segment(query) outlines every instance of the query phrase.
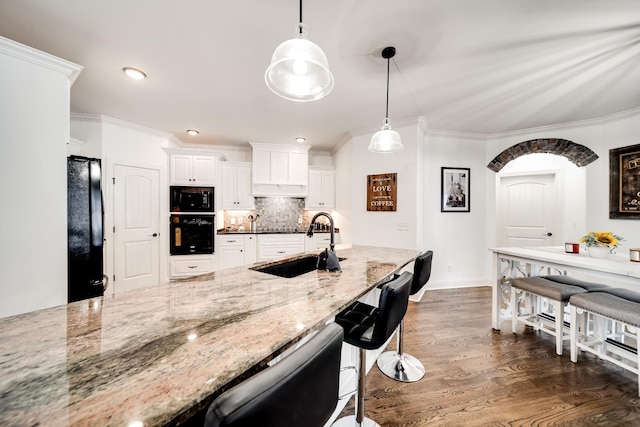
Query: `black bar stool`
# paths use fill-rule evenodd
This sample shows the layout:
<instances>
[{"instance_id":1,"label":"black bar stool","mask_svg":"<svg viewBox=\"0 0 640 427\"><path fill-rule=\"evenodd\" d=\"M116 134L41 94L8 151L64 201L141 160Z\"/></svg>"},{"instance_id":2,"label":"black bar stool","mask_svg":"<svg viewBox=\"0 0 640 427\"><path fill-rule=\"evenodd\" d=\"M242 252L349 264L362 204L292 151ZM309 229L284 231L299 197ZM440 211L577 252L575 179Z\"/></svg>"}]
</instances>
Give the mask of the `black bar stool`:
<instances>
[{"instance_id":1,"label":"black bar stool","mask_svg":"<svg viewBox=\"0 0 640 427\"><path fill-rule=\"evenodd\" d=\"M397 347L396 351L388 351L381 354L377 360L377 364L381 372L392 379L403 382L414 382L419 380L425 375L425 369L422 363L418 359L411 355L403 352L403 341L404 321L401 321L397 333ZM413 295L419 292L429 280L432 266L433 252L429 250L417 257L414 264L414 271L410 294Z\"/></svg>"},{"instance_id":2,"label":"black bar stool","mask_svg":"<svg viewBox=\"0 0 640 427\"><path fill-rule=\"evenodd\" d=\"M333 414L338 400L341 351L344 333L342 328L334 323L326 326L306 343L279 362L220 395L209 407L205 420L205 427L238 427L261 426L298 427L302 426L323 427Z\"/></svg>"},{"instance_id":3,"label":"black bar stool","mask_svg":"<svg viewBox=\"0 0 640 427\"><path fill-rule=\"evenodd\" d=\"M393 280L386 283L380 288L379 304L377 308L360 302L355 303L336 316L335 321L344 328L344 341L359 348L358 384L355 416L344 417L335 422L331 427L356 426L372 427L379 426L375 421L365 417L364 404L366 372L366 350L372 350L382 347L403 319L407 309L412 277L411 273L405 272Z\"/></svg>"}]
</instances>

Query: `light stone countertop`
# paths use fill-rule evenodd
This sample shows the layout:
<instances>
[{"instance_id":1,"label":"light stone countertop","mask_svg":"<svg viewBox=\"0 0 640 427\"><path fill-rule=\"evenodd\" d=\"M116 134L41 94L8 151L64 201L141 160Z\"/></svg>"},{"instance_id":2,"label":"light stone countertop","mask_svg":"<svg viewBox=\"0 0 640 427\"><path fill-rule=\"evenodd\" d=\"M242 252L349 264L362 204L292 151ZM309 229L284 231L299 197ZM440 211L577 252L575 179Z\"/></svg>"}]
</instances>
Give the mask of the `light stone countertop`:
<instances>
[{"instance_id":1,"label":"light stone countertop","mask_svg":"<svg viewBox=\"0 0 640 427\"><path fill-rule=\"evenodd\" d=\"M240 267L181 281L79 302L16 316L0 319L0 425L95 426L129 426L138 420L145 427L180 423L206 407L215 396L236 382L264 367L266 363L309 333L332 319L334 315L374 287L383 279L412 261L420 251L366 246L338 250L343 272L313 271L289 280Z\"/></svg>"}]
</instances>

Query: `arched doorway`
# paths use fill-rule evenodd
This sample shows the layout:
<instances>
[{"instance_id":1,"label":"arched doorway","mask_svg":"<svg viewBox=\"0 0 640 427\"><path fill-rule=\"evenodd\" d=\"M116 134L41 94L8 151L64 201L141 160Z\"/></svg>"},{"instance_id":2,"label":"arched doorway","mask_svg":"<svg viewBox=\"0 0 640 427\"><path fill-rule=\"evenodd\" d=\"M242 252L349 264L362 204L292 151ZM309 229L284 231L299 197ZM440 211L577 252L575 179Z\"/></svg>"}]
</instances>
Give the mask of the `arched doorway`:
<instances>
[{"instance_id":1,"label":"arched doorway","mask_svg":"<svg viewBox=\"0 0 640 427\"><path fill-rule=\"evenodd\" d=\"M555 138L539 138L518 143L504 150L487 165L489 169L497 173L509 162L521 156L536 153L547 153L562 156L566 158L578 167L585 166L599 158L594 152L587 147L565 139Z\"/></svg>"}]
</instances>

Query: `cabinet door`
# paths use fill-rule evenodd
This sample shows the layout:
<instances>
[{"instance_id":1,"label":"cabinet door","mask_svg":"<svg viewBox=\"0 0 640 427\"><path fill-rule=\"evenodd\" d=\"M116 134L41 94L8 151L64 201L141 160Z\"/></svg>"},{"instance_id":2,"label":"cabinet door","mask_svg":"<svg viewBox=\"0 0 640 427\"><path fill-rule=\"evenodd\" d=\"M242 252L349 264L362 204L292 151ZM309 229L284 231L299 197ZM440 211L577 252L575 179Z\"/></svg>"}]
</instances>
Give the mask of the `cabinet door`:
<instances>
[{"instance_id":1,"label":"cabinet door","mask_svg":"<svg viewBox=\"0 0 640 427\"><path fill-rule=\"evenodd\" d=\"M192 178L194 182L200 185L205 185L203 184L211 185L215 185L215 160L213 157L205 156L196 156L198 155L192 157Z\"/></svg>"},{"instance_id":2,"label":"cabinet door","mask_svg":"<svg viewBox=\"0 0 640 427\"><path fill-rule=\"evenodd\" d=\"M271 183L271 151L263 149L259 149L254 147L253 150L253 179L255 183L267 184Z\"/></svg>"},{"instance_id":3,"label":"cabinet door","mask_svg":"<svg viewBox=\"0 0 640 427\"><path fill-rule=\"evenodd\" d=\"M281 151L271 151L271 172L270 183L281 184L290 184L290 170L289 153Z\"/></svg>"},{"instance_id":4,"label":"cabinet door","mask_svg":"<svg viewBox=\"0 0 640 427\"><path fill-rule=\"evenodd\" d=\"M321 201L323 209L335 209L335 172L331 171L323 171L321 175Z\"/></svg>"},{"instance_id":5,"label":"cabinet door","mask_svg":"<svg viewBox=\"0 0 640 427\"><path fill-rule=\"evenodd\" d=\"M171 181L173 184L184 185L188 185L193 184L192 180L192 156L188 155L182 155L176 154L170 156L171 162Z\"/></svg>"},{"instance_id":6,"label":"cabinet door","mask_svg":"<svg viewBox=\"0 0 640 427\"><path fill-rule=\"evenodd\" d=\"M246 235L245 238L245 253L244 260L245 264L252 264L257 262L257 237L254 235Z\"/></svg>"},{"instance_id":7,"label":"cabinet door","mask_svg":"<svg viewBox=\"0 0 640 427\"><path fill-rule=\"evenodd\" d=\"M322 208L323 184L323 176L321 171L309 171L309 178L308 195L305 201L305 207L308 209L318 209Z\"/></svg>"},{"instance_id":8,"label":"cabinet door","mask_svg":"<svg viewBox=\"0 0 640 427\"><path fill-rule=\"evenodd\" d=\"M237 169L231 166L223 165L222 168L222 209L237 209L236 203L237 199L236 192L236 183Z\"/></svg>"},{"instance_id":9,"label":"cabinet door","mask_svg":"<svg viewBox=\"0 0 640 427\"><path fill-rule=\"evenodd\" d=\"M287 184L298 185L307 185L308 175L308 153L300 153L292 152L288 154L288 179Z\"/></svg>"},{"instance_id":10,"label":"cabinet door","mask_svg":"<svg viewBox=\"0 0 640 427\"><path fill-rule=\"evenodd\" d=\"M214 266L212 257L203 257L186 256L182 257L170 257L170 273L171 277L185 277L208 273L214 271Z\"/></svg>"},{"instance_id":11,"label":"cabinet door","mask_svg":"<svg viewBox=\"0 0 640 427\"><path fill-rule=\"evenodd\" d=\"M241 266L245 264L244 253L244 248L240 246L235 247L221 247L219 250L220 261L220 265L221 269L233 268Z\"/></svg>"},{"instance_id":12,"label":"cabinet door","mask_svg":"<svg viewBox=\"0 0 640 427\"><path fill-rule=\"evenodd\" d=\"M330 210L335 208L335 171L309 170L309 180L308 195L305 201L305 208L310 209Z\"/></svg>"},{"instance_id":13,"label":"cabinet door","mask_svg":"<svg viewBox=\"0 0 640 427\"><path fill-rule=\"evenodd\" d=\"M254 209L255 205L254 202L254 198L252 195L252 171L250 166L244 167L245 166L236 168L235 180L236 180L235 184L236 198L238 207L244 209Z\"/></svg>"}]
</instances>

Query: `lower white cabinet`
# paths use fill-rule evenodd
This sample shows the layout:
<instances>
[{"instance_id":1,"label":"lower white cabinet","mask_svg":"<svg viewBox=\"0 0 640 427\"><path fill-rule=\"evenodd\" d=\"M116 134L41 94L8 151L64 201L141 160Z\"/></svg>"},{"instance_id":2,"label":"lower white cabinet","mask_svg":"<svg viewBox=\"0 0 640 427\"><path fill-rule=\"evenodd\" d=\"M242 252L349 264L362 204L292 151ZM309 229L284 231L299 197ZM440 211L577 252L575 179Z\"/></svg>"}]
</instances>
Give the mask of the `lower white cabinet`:
<instances>
[{"instance_id":1,"label":"lower white cabinet","mask_svg":"<svg viewBox=\"0 0 640 427\"><path fill-rule=\"evenodd\" d=\"M305 251L311 251L324 249L330 247L331 239L330 233L321 233L315 232L312 237L305 236ZM334 238L334 244L337 245L341 243L341 238L339 233L335 233Z\"/></svg>"},{"instance_id":2,"label":"lower white cabinet","mask_svg":"<svg viewBox=\"0 0 640 427\"><path fill-rule=\"evenodd\" d=\"M249 235L220 235L218 241L218 253L220 260L220 269L232 268L254 263L256 262L257 254L257 239L256 235L251 234Z\"/></svg>"},{"instance_id":3,"label":"lower white cabinet","mask_svg":"<svg viewBox=\"0 0 640 427\"><path fill-rule=\"evenodd\" d=\"M216 259L215 255L205 255L201 256L195 255L172 255L169 260L170 266L170 278L177 278L186 277L213 272L216 270Z\"/></svg>"},{"instance_id":4,"label":"lower white cabinet","mask_svg":"<svg viewBox=\"0 0 640 427\"><path fill-rule=\"evenodd\" d=\"M258 236L258 253L257 251L258 261L268 261L281 258L285 258L289 256L301 253L305 251L305 234L265 234Z\"/></svg>"}]
</instances>

